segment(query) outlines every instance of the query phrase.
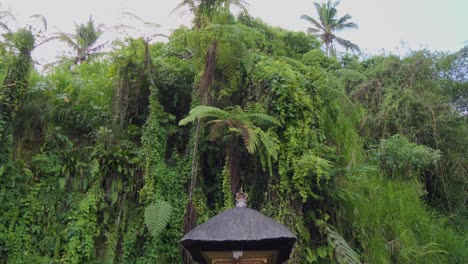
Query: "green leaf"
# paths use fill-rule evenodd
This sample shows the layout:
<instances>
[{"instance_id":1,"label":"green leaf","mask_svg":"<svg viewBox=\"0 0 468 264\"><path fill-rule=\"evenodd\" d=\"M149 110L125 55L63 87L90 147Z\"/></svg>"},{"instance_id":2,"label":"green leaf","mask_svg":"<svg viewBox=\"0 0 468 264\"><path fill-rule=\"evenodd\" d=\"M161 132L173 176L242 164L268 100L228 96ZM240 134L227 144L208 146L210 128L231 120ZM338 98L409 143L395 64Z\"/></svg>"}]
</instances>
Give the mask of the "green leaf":
<instances>
[{"instance_id":1,"label":"green leaf","mask_svg":"<svg viewBox=\"0 0 468 264\"><path fill-rule=\"evenodd\" d=\"M190 112L188 116L183 119L179 121L179 126L183 126L195 121L195 120L207 117L219 117L228 116L228 113L218 108L204 105L201 105L194 107Z\"/></svg>"},{"instance_id":2,"label":"green leaf","mask_svg":"<svg viewBox=\"0 0 468 264\"><path fill-rule=\"evenodd\" d=\"M318 248L317 249L317 255L321 258L326 258L327 254L328 256L327 249L326 247L320 247Z\"/></svg>"},{"instance_id":3,"label":"green leaf","mask_svg":"<svg viewBox=\"0 0 468 264\"><path fill-rule=\"evenodd\" d=\"M145 210L145 223L148 229L153 236L158 236L165 228L170 218L172 210L172 206L167 202L161 201L154 204L149 205Z\"/></svg>"}]
</instances>

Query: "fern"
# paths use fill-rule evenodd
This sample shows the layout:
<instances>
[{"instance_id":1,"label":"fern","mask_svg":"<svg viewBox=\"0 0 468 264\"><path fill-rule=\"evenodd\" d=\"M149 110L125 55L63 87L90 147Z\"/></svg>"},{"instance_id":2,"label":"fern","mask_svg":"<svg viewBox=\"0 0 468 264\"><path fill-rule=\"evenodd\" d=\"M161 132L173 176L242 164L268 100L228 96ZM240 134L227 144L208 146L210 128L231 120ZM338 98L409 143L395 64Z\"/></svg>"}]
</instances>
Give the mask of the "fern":
<instances>
[{"instance_id":1,"label":"fern","mask_svg":"<svg viewBox=\"0 0 468 264\"><path fill-rule=\"evenodd\" d=\"M195 120L207 117L211 117L228 116L228 113L216 107L213 107L204 105L200 105L195 107L190 111L188 116L179 121L179 126L183 126L195 121Z\"/></svg>"},{"instance_id":2,"label":"fern","mask_svg":"<svg viewBox=\"0 0 468 264\"><path fill-rule=\"evenodd\" d=\"M265 123L281 126L281 125L280 121L276 118L272 116L266 114L260 113L247 113L246 116L249 120L254 120L258 122L256 123Z\"/></svg>"},{"instance_id":3,"label":"fern","mask_svg":"<svg viewBox=\"0 0 468 264\"><path fill-rule=\"evenodd\" d=\"M259 140L261 141L264 148L265 149L265 153L267 157L271 157L273 160L277 160L278 156L278 145L273 141L275 140L269 137L271 136L267 134L267 133L260 129L256 129L258 130L256 131L259 136Z\"/></svg>"},{"instance_id":4,"label":"fern","mask_svg":"<svg viewBox=\"0 0 468 264\"><path fill-rule=\"evenodd\" d=\"M150 205L146 207L144 215L145 215L145 223L148 229L153 236L158 236L165 228L170 218L172 210L172 206L167 202L163 201L158 202Z\"/></svg>"},{"instance_id":5,"label":"fern","mask_svg":"<svg viewBox=\"0 0 468 264\"><path fill-rule=\"evenodd\" d=\"M251 124L245 123L247 124L243 124L239 125L239 131L242 138L245 146L249 153L255 153L256 150L259 143L259 141L257 135L257 131L253 128Z\"/></svg>"}]
</instances>

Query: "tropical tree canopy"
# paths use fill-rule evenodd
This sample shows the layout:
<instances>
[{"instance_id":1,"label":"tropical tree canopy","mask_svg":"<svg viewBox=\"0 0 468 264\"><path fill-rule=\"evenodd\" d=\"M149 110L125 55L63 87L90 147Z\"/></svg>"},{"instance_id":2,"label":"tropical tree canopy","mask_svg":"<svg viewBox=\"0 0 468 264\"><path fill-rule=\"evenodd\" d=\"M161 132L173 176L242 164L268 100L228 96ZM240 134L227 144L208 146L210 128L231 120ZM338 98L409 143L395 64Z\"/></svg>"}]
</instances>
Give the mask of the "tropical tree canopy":
<instances>
[{"instance_id":1,"label":"tropical tree canopy","mask_svg":"<svg viewBox=\"0 0 468 264\"><path fill-rule=\"evenodd\" d=\"M348 13L341 18L337 18L337 11L336 7L339 5L339 1L334 2L328 0L328 2L320 4L318 2L314 2L315 9L319 18L317 19L308 15L302 15L301 18L311 23L312 27L308 28L308 32L320 38L323 42L325 46L325 51L328 56L336 56L336 44L352 51L359 51L359 47L350 41L336 36L336 33L348 29L357 29L358 27L355 23L348 21L352 18Z\"/></svg>"},{"instance_id":2,"label":"tropical tree canopy","mask_svg":"<svg viewBox=\"0 0 468 264\"><path fill-rule=\"evenodd\" d=\"M44 72L36 70L32 55L42 36L32 27L11 27L7 13L0 13L2 35L0 45L0 263L121 263L192 264L190 256L181 247L180 240L185 233L223 211L233 207L234 194L240 190L249 194L248 206L286 225L298 237L288 264L342 263L468 263L466 194L468 154L467 76L468 46L456 52L415 51L403 57L388 55L365 56L353 55L334 56L337 30L355 27L348 15L337 19L335 3L315 4L320 17L312 20L314 34L295 32L272 26L245 13L236 16L228 8L244 1L182 1L199 14L192 27L179 27L160 43L146 31L137 38L127 38L99 59L88 59L103 46L97 44L103 30L90 19L87 24L77 25L75 34L59 34L75 51L75 66L68 60L59 61ZM157 29L157 25L133 16L142 26ZM324 41L325 49L321 49L320 40Z\"/></svg>"}]
</instances>

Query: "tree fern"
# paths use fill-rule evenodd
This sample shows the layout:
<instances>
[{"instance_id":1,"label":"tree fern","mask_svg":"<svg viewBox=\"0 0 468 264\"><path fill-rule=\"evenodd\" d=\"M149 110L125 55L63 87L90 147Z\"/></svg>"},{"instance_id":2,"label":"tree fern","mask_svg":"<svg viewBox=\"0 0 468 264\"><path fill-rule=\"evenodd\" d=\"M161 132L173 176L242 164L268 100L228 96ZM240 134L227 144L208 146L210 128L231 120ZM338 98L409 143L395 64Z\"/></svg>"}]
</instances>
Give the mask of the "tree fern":
<instances>
[{"instance_id":1,"label":"tree fern","mask_svg":"<svg viewBox=\"0 0 468 264\"><path fill-rule=\"evenodd\" d=\"M163 201L158 202L150 205L146 207L144 215L145 215L145 223L148 229L153 236L158 236L165 228L170 218L172 210L172 206L167 202Z\"/></svg>"}]
</instances>

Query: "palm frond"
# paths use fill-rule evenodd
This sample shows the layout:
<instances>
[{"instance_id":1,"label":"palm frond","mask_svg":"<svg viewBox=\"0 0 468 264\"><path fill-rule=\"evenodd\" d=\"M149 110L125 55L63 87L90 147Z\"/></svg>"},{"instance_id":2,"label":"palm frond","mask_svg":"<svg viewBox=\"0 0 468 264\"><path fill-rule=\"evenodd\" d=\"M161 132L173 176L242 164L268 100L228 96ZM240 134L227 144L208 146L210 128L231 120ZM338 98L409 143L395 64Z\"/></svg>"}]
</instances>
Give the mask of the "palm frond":
<instances>
[{"instance_id":1,"label":"palm frond","mask_svg":"<svg viewBox=\"0 0 468 264\"><path fill-rule=\"evenodd\" d=\"M343 39L338 37L335 38L335 39L337 43L344 47L348 50L359 52L360 51L359 47L355 44L348 40Z\"/></svg>"},{"instance_id":2,"label":"palm frond","mask_svg":"<svg viewBox=\"0 0 468 264\"><path fill-rule=\"evenodd\" d=\"M158 236L165 228L170 219L172 211L172 206L168 202L162 201L150 205L145 208L144 217L145 215L145 224L150 232L154 236Z\"/></svg>"},{"instance_id":3,"label":"palm frond","mask_svg":"<svg viewBox=\"0 0 468 264\"><path fill-rule=\"evenodd\" d=\"M329 0L328 3L329 8L330 6L334 8L336 8L340 3L340 1L336 1L332 4L331 5L331 1Z\"/></svg>"},{"instance_id":4,"label":"palm frond","mask_svg":"<svg viewBox=\"0 0 468 264\"><path fill-rule=\"evenodd\" d=\"M323 3L322 5L317 2L314 2L313 5L314 5L317 12L319 16L320 21L322 21L321 11L322 9Z\"/></svg>"},{"instance_id":5,"label":"palm frond","mask_svg":"<svg viewBox=\"0 0 468 264\"><path fill-rule=\"evenodd\" d=\"M332 7L324 11L326 14L326 16L328 23L330 26L336 24L336 20L335 17L337 13L337 9L334 7Z\"/></svg>"},{"instance_id":6,"label":"palm frond","mask_svg":"<svg viewBox=\"0 0 468 264\"><path fill-rule=\"evenodd\" d=\"M322 31L318 29L314 28L309 28L308 27L307 32L314 35L318 37L320 36Z\"/></svg>"},{"instance_id":7,"label":"palm frond","mask_svg":"<svg viewBox=\"0 0 468 264\"><path fill-rule=\"evenodd\" d=\"M91 48L88 49L88 53L94 53L92 54L99 52L102 48L103 50L104 46L108 43L106 42L104 43L99 45L95 47Z\"/></svg>"},{"instance_id":8,"label":"palm frond","mask_svg":"<svg viewBox=\"0 0 468 264\"><path fill-rule=\"evenodd\" d=\"M307 15L303 15L302 14L301 19L303 19L311 23L317 28L314 28L318 31L322 30L323 32L324 30L324 28L322 24L321 24L313 18Z\"/></svg>"},{"instance_id":9,"label":"palm frond","mask_svg":"<svg viewBox=\"0 0 468 264\"><path fill-rule=\"evenodd\" d=\"M337 25L343 24L348 20L352 18L351 15L347 14L345 15L339 19L338 20L336 23L337 23Z\"/></svg>"},{"instance_id":10,"label":"palm frond","mask_svg":"<svg viewBox=\"0 0 468 264\"><path fill-rule=\"evenodd\" d=\"M60 32L54 37L59 40L67 43L67 45L68 45L74 49L79 49L79 44L75 42L72 38L74 37L70 34L64 33L65 32Z\"/></svg>"},{"instance_id":11,"label":"palm frond","mask_svg":"<svg viewBox=\"0 0 468 264\"><path fill-rule=\"evenodd\" d=\"M341 24L337 24L337 26L335 28L336 31L339 31L347 29L358 29L357 23L356 25L354 22L348 22L350 23Z\"/></svg>"},{"instance_id":12,"label":"palm frond","mask_svg":"<svg viewBox=\"0 0 468 264\"><path fill-rule=\"evenodd\" d=\"M191 11L194 11L196 8L195 2L192 0L184 0L176 6L171 12L171 14L178 10L184 6L188 6Z\"/></svg>"}]
</instances>

